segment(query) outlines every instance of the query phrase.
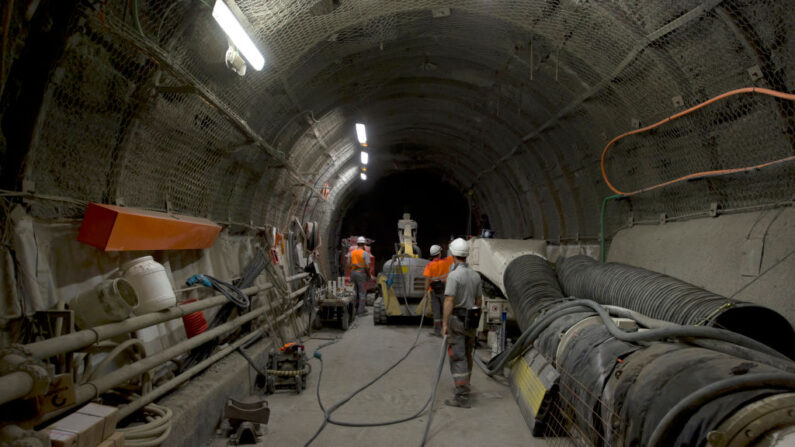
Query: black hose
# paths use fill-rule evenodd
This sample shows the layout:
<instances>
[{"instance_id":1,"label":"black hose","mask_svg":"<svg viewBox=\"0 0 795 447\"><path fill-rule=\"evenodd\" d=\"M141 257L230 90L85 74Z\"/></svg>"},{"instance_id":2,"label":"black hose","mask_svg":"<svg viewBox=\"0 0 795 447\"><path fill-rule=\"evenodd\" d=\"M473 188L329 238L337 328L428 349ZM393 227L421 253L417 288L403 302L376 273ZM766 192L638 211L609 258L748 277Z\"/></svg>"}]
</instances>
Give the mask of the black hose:
<instances>
[{"instance_id":1,"label":"black hose","mask_svg":"<svg viewBox=\"0 0 795 447\"><path fill-rule=\"evenodd\" d=\"M424 318L426 312L423 310L415 340L403 356L373 379L353 392L348 396L327 409L323 404L320 395L320 389L323 367L323 362L321 350L326 347L337 342L337 340L319 346L314 352L313 356L320 361L320 371L317 386L316 393L318 404L324 414L324 421L303 447L307 447L314 441L328 424L352 427L371 427L391 425L397 424L418 418L431 403L435 396L435 390L438 384L441 372L441 367L437 368L437 376L434 383L434 388L429 398L425 403L418 411L411 415L393 420L369 423L357 423L342 421L338 421L331 418L331 414L348 402L361 392L368 388L384 377L406 359L414 349L418 346L423 327ZM443 364L443 355L439 362ZM443 345L446 343L446 336Z\"/></svg>"},{"instance_id":2,"label":"black hose","mask_svg":"<svg viewBox=\"0 0 795 447\"><path fill-rule=\"evenodd\" d=\"M550 265L544 258L534 255L524 255L513 260L507 267L503 277L507 298L516 317L521 330L526 330L544 309L559 302L564 296L558 283L557 275Z\"/></svg>"},{"instance_id":3,"label":"black hose","mask_svg":"<svg viewBox=\"0 0 795 447\"><path fill-rule=\"evenodd\" d=\"M619 340L635 343L641 342L656 341L668 338L676 338L683 339L696 338L713 339L731 343L787 360L787 357L761 342L732 331L710 327L694 326L664 327L640 332L626 332L617 327L605 309L592 300L576 299L564 305L571 306L582 306L590 308L601 317L609 333Z\"/></svg>"},{"instance_id":4,"label":"black hose","mask_svg":"<svg viewBox=\"0 0 795 447\"><path fill-rule=\"evenodd\" d=\"M253 286L256 279L265 268L269 261L268 257L262 249L255 250L254 255L244 268L240 278L232 284L221 282L230 286L231 288L221 292L231 301L221 306L209 324L208 329L215 328L228 321L234 311L244 302L241 300L236 300L230 297L232 288L237 289L239 293L245 296L246 302L246 309L250 307L250 299L240 290ZM199 363L210 356L219 343L220 338L215 338L191 350L182 367L183 371Z\"/></svg>"},{"instance_id":5,"label":"black hose","mask_svg":"<svg viewBox=\"0 0 795 447\"><path fill-rule=\"evenodd\" d=\"M441 345L441 352L437 366L435 377L435 381L432 389L432 393L429 400L430 407L427 421L424 429L422 438L420 443L420 447L424 447L427 440L428 434L432 423L433 413L433 404L434 404L444 362L447 340L448 335L444 335Z\"/></svg>"},{"instance_id":6,"label":"black hose","mask_svg":"<svg viewBox=\"0 0 795 447\"><path fill-rule=\"evenodd\" d=\"M788 358L769 347L755 340L738 333L722 329L699 326L688 326L664 327L641 332L626 332L617 327L606 310L592 300L575 299L562 303L550 309L545 315L535 322L521 335L510 349L491 359L486 367L478 362L488 376L500 373L506 364L523 353L548 326L555 320L567 314L581 312L585 308L593 311L602 318L604 324L612 336L620 340L633 343L655 341L670 338L695 339L701 338L718 340L738 345L749 349L758 351L788 362Z\"/></svg>"},{"instance_id":7,"label":"black hose","mask_svg":"<svg viewBox=\"0 0 795 447\"><path fill-rule=\"evenodd\" d=\"M658 423L646 445L650 447L660 447L671 444L665 443L665 436L671 433L676 433L676 428L697 409L709 402L725 395L741 391L762 388L774 388L795 390L795 375L788 373L767 373L761 374L745 375L726 379L711 384L692 393L672 407Z\"/></svg>"},{"instance_id":8,"label":"black hose","mask_svg":"<svg viewBox=\"0 0 795 447\"><path fill-rule=\"evenodd\" d=\"M214 289L222 294L232 303L241 308L245 309L250 306L250 301L248 296L239 288L227 282L220 280L209 275L203 275L211 282L213 289Z\"/></svg>"},{"instance_id":9,"label":"black hose","mask_svg":"<svg viewBox=\"0 0 795 447\"><path fill-rule=\"evenodd\" d=\"M617 263L601 263L586 256L575 256L561 260L557 265L558 278L566 295L591 299L600 304L615 305L636 311L649 317L685 325L705 325L724 328L753 338L776 349L791 358L795 358L795 346L791 342L795 335L789 322L778 313L763 306L729 299L672 277L645 269Z\"/></svg>"}]
</instances>

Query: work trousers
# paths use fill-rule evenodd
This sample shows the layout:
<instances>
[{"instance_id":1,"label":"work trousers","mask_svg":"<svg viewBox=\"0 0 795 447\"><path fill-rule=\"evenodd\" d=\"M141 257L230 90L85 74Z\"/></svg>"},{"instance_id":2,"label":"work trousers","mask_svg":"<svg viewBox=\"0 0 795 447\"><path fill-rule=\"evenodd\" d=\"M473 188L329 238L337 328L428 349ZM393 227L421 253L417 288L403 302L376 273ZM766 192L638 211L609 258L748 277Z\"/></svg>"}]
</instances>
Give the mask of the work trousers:
<instances>
[{"instance_id":1,"label":"work trousers","mask_svg":"<svg viewBox=\"0 0 795 447\"><path fill-rule=\"evenodd\" d=\"M356 314L362 314L366 312L366 297L365 284L367 280L367 274L362 270L355 270L351 272L350 278L354 286L355 300L355 307L358 309Z\"/></svg>"},{"instance_id":2,"label":"work trousers","mask_svg":"<svg viewBox=\"0 0 795 447\"><path fill-rule=\"evenodd\" d=\"M429 291L430 296L434 327L434 332L441 335L443 313L444 287L433 287L432 285L430 292Z\"/></svg>"},{"instance_id":3,"label":"work trousers","mask_svg":"<svg viewBox=\"0 0 795 447\"><path fill-rule=\"evenodd\" d=\"M470 392L470 379L473 361L473 353L475 341L475 330L465 330L463 321L455 315L451 315L448 320L447 331L448 354L450 362L450 369L455 385L455 398L461 401L468 401Z\"/></svg>"}]
</instances>

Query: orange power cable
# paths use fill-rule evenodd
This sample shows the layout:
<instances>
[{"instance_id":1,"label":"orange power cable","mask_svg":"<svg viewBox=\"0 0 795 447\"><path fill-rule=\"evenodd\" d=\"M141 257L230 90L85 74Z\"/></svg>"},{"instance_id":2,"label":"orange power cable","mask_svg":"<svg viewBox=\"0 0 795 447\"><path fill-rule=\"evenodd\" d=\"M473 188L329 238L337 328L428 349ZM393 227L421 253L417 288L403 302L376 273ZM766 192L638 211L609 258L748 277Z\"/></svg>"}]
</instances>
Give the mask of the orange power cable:
<instances>
[{"instance_id":1,"label":"orange power cable","mask_svg":"<svg viewBox=\"0 0 795 447\"><path fill-rule=\"evenodd\" d=\"M789 100L795 101L795 95L769 89L753 87L746 87L725 92L699 104L676 114L670 116L658 122L645 127L624 133L612 139L605 147L601 155L601 173L606 184L614 193L624 196L629 196L688 180L697 178L701 178L749 171L795 160L795 156L790 156L777 160L747 167L717 170L699 172L687 175L655 185L630 192L621 191L612 185L607 176L605 165L607 152L611 146L624 137L648 131L668 122L672 121L725 98L744 93L758 93Z\"/></svg>"}]
</instances>

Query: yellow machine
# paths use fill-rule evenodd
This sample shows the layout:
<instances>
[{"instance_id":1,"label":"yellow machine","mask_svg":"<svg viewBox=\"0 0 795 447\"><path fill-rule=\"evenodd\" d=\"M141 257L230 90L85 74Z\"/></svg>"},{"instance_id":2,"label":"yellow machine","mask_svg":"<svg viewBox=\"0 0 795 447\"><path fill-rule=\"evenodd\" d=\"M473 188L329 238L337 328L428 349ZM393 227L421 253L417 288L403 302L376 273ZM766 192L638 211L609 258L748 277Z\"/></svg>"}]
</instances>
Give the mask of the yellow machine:
<instances>
[{"instance_id":1,"label":"yellow machine","mask_svg":"<svg viewBox=\"0 0 795 447\"><path fill-rule=\"evenodd\" d=\"M399 243L396 248L396 253L390 260L385 262L382 270L377 277L379 296L373 304L375 324L386 324L389 317L410 316L419 316L424 312L427 316L431 316L431 308L428 295L424 287L424 279L423 272L428 260L420 258L419 251L416 241L417 223L411 219L409 214L404 214L402 219L398 220L398 229Z\"/></svg>"}]
</instances>

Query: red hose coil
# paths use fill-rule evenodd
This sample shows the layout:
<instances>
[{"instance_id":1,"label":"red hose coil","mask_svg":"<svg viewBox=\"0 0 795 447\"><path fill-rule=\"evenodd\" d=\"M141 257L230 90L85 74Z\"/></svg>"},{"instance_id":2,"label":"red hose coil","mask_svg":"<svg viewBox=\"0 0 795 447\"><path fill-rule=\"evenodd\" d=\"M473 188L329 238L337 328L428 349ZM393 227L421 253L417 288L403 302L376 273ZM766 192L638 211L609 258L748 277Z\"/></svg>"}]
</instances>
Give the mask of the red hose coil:
<instances>
[{"instance_id":1,"label":"red hose coil","mask_svg":"<svg viewBox=\"0 0 795 447\"><path fill-rule=\"evenodd\" d=\"M208 327L208 324L204 316L203 311L198 311L187 315L182 318L187 337L191 338L206 331ZM181 305L199 301L196 299L189 299L179 304Z\"/></svg>"}]
</instances>

